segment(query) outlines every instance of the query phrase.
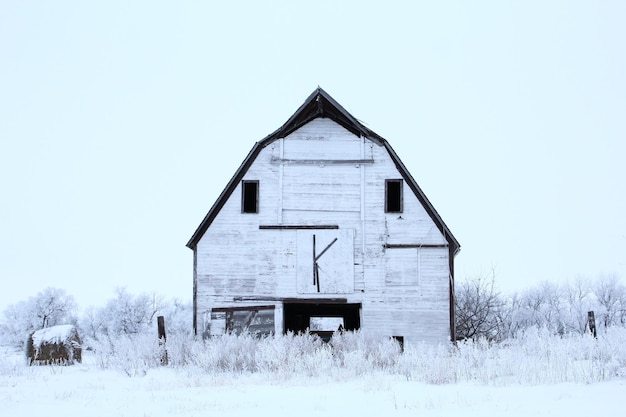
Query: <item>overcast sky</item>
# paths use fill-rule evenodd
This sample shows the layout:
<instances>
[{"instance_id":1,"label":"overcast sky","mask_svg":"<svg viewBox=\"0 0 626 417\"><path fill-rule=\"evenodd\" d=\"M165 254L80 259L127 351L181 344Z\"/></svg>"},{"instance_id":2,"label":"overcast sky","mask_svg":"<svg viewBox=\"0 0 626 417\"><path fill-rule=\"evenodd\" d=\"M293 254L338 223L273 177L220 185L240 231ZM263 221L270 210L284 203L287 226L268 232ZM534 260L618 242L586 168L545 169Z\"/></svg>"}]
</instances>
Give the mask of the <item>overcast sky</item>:
<instances>
[{"instance_id":1,"label":"overcast sky","mask_svg":"<svg viewBox=\"0 0 626 417\"><path fill-rule=\"evenodd\" d=\"M626 144L626 1L367 2L361 1L208 2L0 2L0 280L0 310L49 286L64 288L84 307L103 304L117 287L192 300L192 252L184 245L255 142L281 126L319 85L362 122L389 141L463 247L456 259L457 280L496 271L496 284L504 291L522 290L543 281L563 282L581 276L592 278L613 273L626 280Z\"/></svg>"}]
</instances>

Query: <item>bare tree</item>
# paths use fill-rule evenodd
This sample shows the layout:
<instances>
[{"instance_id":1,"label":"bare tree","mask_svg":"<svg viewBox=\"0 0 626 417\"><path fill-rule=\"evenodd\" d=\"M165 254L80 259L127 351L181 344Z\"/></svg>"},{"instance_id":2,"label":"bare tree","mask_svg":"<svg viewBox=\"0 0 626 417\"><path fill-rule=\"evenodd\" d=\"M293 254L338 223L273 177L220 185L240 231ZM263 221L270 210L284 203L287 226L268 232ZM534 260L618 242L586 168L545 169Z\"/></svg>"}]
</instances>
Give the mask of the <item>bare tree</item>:
<instances>
[{"instance_id":1,"label":"bare tree","mask_svg":"<svg viewBox=\"0 0 626 417\"><path fill-rule=\"evenodd\" d=\"M74 321L76 320L72 317L77 307L76 303L71 295L66 294L65 290L54 288L47 288L34 297L31 302L33 311L40 323L34 327L43 328L58 324L63 324L69 321Z\"/></svg>"},{"instance_id":2,"label":"bare tree","mask_svg":"<svg viewBox=\"0 0 626 417\"><path fill-rule=\"evenodd\" d=\"M568 316L565 323L568 329L582 334L586 331L588 324L587 312L593 309L592 304L592 293L590 280L579 277L572 283L570 283L564 287L564 296L568 309Z\"/></svg>"},{"instance_id":3,"label":"bare tree","mask_svg":"<svg viewBox=\"0 0 626 417\"><path fill-rule=\"evenodd\" d=\"M622 324L625 318L624 309L626 306L626 288L619 280L616 275L603 275L594 283L593 288L600 311L600 315L601 323L606 327L617 324Z\"/></svg>"},{"instance_id":4,"label":"bare tree","mask_svg":"<svg viewBox=\"0 0 626 417\"><path fill-rule=\"evenodd\" d=\"M106 305L99 313L101 317L99 319L102 323L101 327L103 332L110 335L121 334L130 334L139 333L145 330L154 323L155 318L158 312L163 309L164 305L162 296L145 294L133 295L127 292L125 288L117 288L115 297L109 301Z\"/></svg>"},{"instance_id":5,"label":"bare tree","mask_svg":"<svg viewBox=\"0 0 626 417\"><path fill-rule=\"evenodd\" d=\"M495 289L495 273L493 270L490 276L479 276L459 284L455 292L456 332L458 338L472 338L483 337L492 340L501 338L501 315L504 304L499 294Z\"/></svg>"},{"instance_id":6,"label":"bare tree","mask_svg":"<svg viewBox=\"0 0 626 417\"><path fill-rule=\"evenodd\" d=\"M50 326L61 324L75 324L76 319L75 314L77 306L72 296L67 294L64 290L55 288L47 288L35 296L28 299L9 306L4 312L4 316L0 326L0 331L10 343L19 346L23 345L28 335L34 331Z\"/></svg>"}]
</instances>

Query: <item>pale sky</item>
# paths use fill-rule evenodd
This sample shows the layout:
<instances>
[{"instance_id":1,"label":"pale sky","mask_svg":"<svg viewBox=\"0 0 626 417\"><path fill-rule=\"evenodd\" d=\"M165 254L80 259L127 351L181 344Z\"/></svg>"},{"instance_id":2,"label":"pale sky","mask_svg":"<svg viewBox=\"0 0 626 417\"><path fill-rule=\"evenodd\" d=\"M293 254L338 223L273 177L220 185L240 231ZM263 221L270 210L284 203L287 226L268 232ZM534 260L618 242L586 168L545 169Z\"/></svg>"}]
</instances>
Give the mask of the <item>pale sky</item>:
<instances>
[{"instance_id":1,"label":"pale sky","mask_svg":"<svg viewBox=\"0 0 626 417\"><path fill-rule=\"evenodd\" d=\"M389 141L463 247L456 259L457 280L496 270L496 285L506 292L526 289L540 282L615 274L626 281L626 144L626 1L367 2L361 1L272 2L120 2L0 2L0 280L0 310L50 286L67 289L82 307L104 304L120 286L134 293L155 291L168 297L192 300L192 253L185 244L255 142L281 126L319 85L362 122Z\"/></svg>"}]
</instances>

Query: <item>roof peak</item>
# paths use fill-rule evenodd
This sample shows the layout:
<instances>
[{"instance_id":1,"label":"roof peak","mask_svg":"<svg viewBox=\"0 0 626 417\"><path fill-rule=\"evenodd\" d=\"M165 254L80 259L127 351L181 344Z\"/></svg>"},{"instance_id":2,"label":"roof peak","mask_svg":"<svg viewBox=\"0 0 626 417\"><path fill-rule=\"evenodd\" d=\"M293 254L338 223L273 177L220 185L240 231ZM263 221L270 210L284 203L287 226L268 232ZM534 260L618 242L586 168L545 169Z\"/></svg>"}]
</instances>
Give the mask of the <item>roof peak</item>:
<instances>
[{"instance_id":1,"label":"roof peak","mask_svg":"<svg viewBox=\"0 0 626 417\"><path fill-rule=\"evenodd\" d=\"M384 139L377 134L366 127L352 115L323 89L318 85L305 101L296 111L281 127L271 134L267 136L264 140L273 140L287 136L307 123L317 118L329 118L359 137L365 137L379 143L384 142Z\"/></svg>"}]
</instances>

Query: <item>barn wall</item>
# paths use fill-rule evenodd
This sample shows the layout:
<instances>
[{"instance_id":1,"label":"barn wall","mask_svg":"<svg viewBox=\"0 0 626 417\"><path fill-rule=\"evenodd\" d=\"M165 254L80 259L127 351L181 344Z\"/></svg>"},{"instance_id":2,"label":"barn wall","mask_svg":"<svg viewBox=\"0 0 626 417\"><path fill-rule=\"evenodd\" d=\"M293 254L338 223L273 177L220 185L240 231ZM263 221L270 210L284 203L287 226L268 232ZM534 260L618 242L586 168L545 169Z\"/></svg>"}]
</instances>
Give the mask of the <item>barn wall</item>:
<instances>
[{"instance_id":1,"label":"barn wall","mask_svg":"<svg viewBox=\"0 0 626 417\"><path fill-rule=\"evenodd\" d=\"M280 298L342 297L353 303L362 303L362 328L405 337L405 341L446 341L449 336L449 267L446 240L405 182L403 190L403 213L384 213L385 179L401 179L401 175L384 147L354 135L329 119L318 118L283 139L275 141L261 151L242 179L259 181L259 213L241 213L241 184L236 188L198 243L196 250L197 310L199 327L210 308L260 304L249 299L254 297L276 306L277 326L282 323ZM332 241L333 230L258 229L262 225L338 226L335 236L342 238L324 256L324 271L331 270L334 262L331 254L350 248L354 265L339 270L352 273L350 286L343 282L336 285L337 294L317 293L299 283L310 268L311 235L316 234L320 247ZM412 245L408 248L398 248L393 245Z\"/></svg>"}]
</instances>

